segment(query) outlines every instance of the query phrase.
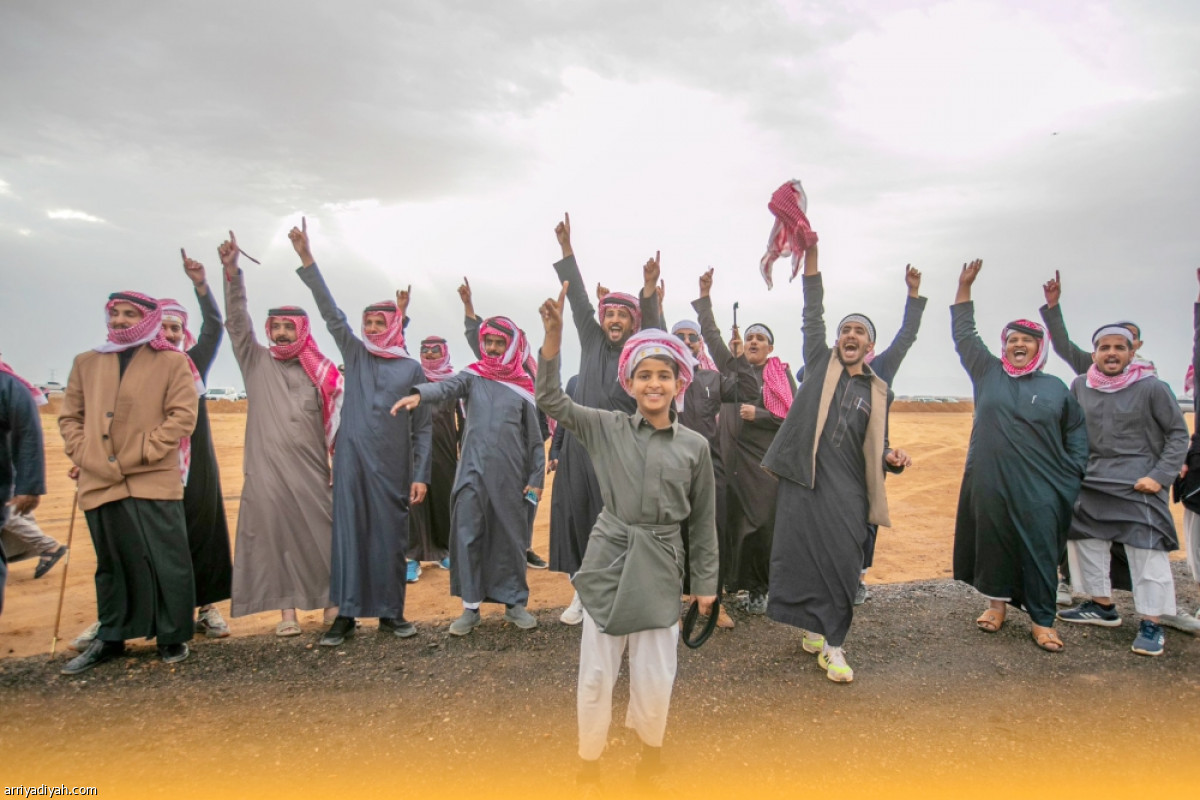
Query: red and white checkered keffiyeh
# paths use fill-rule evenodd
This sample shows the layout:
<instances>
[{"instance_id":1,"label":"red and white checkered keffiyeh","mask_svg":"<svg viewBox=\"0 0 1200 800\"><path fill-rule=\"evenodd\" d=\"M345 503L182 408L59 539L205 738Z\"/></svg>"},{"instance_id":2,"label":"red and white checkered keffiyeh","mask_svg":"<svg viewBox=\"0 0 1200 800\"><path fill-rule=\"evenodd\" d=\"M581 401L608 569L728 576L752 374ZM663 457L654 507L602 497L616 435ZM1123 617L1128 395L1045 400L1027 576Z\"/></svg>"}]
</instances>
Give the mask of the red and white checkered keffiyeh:
<instances>
[{"instance_id":1,"label":"red and white checkered keffiyeh","mask_svg":"<svg viewBox=\"0 0 1200 800\"><path fill-rule=\"evenodd\" d=\"M344 380L335 363L322 354L311 334L308 316L302 309L292 306L284 306L272 310L265 323L267 338L271 340L271 322L274 318L293 322L297 332L297 340L291 344L281 345L271 344L269 348L271 355L278 361L298 359L307 376L319 391L322 398L322 412L327 446L332 453L340 418L344 387Z\"/></svg>"},{"instance_id":2,"label":"red and white checkered keffiyeh","mask_svg":"<svg viewBox=\"0 0 1200 800\"><path fill-rule=\"evenodd\" d=\"M792 256L792 268L790 280L794 280L801 268L806 250L819 240L807 217L807 196L799 180L792 180L781 185L773 194L767 208L776 216L770 233L766 252L760 261L760 272L769 289L773 288L772 266L779 257Z\"/></svg>"},{"instance_id":3,"label":"red and white checkered keffiyeh","mask_svg":"<svg viewBox=\"0 0 1200 800\"><path fill-rule=\"evenodd\" d=\"M15 372L7 363L0 359L0 371L10 375L29 390L36 405L41 406L47 405L48 401L44 393L31 383Z\"/></svg>"},{"instance_id":4,"label":"red and white checkered keffiyeh","mask_svg":"<svg viewBox=\"0 0 1200 800\"><path fill-rule=\"evenodd\" d=\"M690 350L678 337L663 330L655 328L648 328L631 336L624 346L618 364L618 379L623 389L632 396L632 379L637 367L644 359L652 357L669 359L678 365L679 378L684 382L677 396L677 400L682 398L694 377L694 366L695 360Z\"/></svg>"},{"instance_id":5,"label":"red and white checkered keffiyeh","mask_svg":"<svg viewBox=\"0 0 1200 800\"><path fill-rule=\"evenodd\" d=\"M399 314L397 304L393 301L385 300L365 308L363 314L363 342L368 351L377 356L385 358L411 358L405 346L405 339L403 331L403 316ZM382 333L368 335L365 331L365 321L368 314L380 314L385 318L386 330Z\"/></svg>"},{"instance_id":6,"label":"red and white checkered keffiyeh","mask_svg":"<svg viewBox=\"0 0 1200 800\"><path fill-rule=\"evenodd\" d=\"M633 295L621 292L611 292L599 301L597 317L600 323L603 324L606 309L610 307L623 309L630 313L633 320L633 332L639 331L641 327L641 315L639 299Z\"/></svg>"},{"instance_id":7,"label":"red and white checkered keffiyeh","mask_svg":"<svg viewBox=\"0 0 1200 800\"><path fill-rule=\"evenodd\" d=\"M532 357L525 333L508 317L496 316L484 320L479 329L478 340L480 352L485 354L480 360L470 365L466 369L484 378L498 382L515 392L536 407L533 379L536 375L536 367L531 366ZM505 352L499 356L486 355L484 343L486 335L502 336L506 344Z\"/></svg>"},{"instance_id":8,"label":"red and white checkered keffiyeh","mask_svg":"<svg viewBox=\"0 0 1200 800\"><path fill-rule=\"evenodd\" d=\"M777 357L771 357L764 363L763 372L763 397L764 405L770 413L779 418L785 418L790 410L794 397L790 382L787 376L789 365L783 362Z\"/></svg>"},{"instance_id":9,"label":"red and white checkered keffiyeh","mask_svg":"<svg viewBox=\"0 0 1200 800\"><path fill-rule=\"evenodd\" d=\"M1045 328L1040 324L1027 319L1012 321L1005 328L1002 334L1001 362L1005 372L1012 377L1020 377L1043 368L1048 358L1048 349L1045 345ZM1024 367L1016 367L1007 359L1006 346L1009 336L1016 332L1025 333L1037 339L1038 345L1038 350L1034 358L1029 361Z\"/></svg>"},{"instance_id":10,"label":"red and white checkered keffiyeh","mask_svg":"<svg viewBox=\"0 0 1200 800\"><path fill-rule=\"evenodd\" d=\"M426 359L422 353L421 364L426 377L430 382L439 382L447 379L458 372L450 364L450 354L446 340L442 337L430 336L422 340L421 345L422 349L435 347L440 348L440 355L431 359Z\"/></svg>"},{"instance_id":11,"label":"red and white checkered keffiyeh","mask_svg":"<svg viewBox=\"0 0 1200 800\"><path fill-rule=\"evenodd\" d=\"M1185 373L1184 386L1185 394L1189 397L1194 397L1195 387L1195 370L1194 365L1190 365Z\"/></svg>"}]
</instances>

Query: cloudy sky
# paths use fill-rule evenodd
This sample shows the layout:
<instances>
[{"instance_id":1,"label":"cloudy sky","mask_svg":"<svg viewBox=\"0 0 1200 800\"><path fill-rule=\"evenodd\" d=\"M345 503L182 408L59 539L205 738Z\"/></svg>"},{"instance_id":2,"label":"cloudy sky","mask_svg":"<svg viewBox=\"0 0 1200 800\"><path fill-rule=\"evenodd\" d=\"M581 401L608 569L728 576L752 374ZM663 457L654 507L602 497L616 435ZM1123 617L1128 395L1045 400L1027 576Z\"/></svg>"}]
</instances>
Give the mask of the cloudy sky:
<instances>
[{"instance_id":1,"label":"cloudy sky","mask_svg":"<svg viewBox=\"0 0 1200 800\"><path fill-rule=\"evenodd\" d=\"M108 292L130 288L195 303L178 257L181 245L218 275L217 245L231 227L262 267L245 262L252 313L259 322L271 304L312 305L285 232L306 215L314 251L338 302L349 314L412 283L411 336L447 335L457 366L469 363L455 287L468 274L480 313L513 315L540 342L536 305L556 290L554 224L569 210L584 280L635 292L646 257L661 249L669 319L688 317L701 271L715 266L718 321L728 327L732 302L740 302L740 322L765 321L776 330L779 356L799 367L801 293L780 261L771 293L756 273L772 221L765 202L784 179L803 179L821 244L829 317L865 311L888 339L900 321L906 262L923 269L929 306L920 336L898 378L896 393L970 394L950 341L948 308L963 261L985 259L977 290L980 328L991 345L1008 319L1037 316L1043 280L1062 271L1066 320L1081 344L1100 323L1123 317L1142 322L1147 354L1176 390L1191 356L1191 306L1197 293L1200 150L1200 6L1193 2L728 2L430 2L353 4L286 2L3 4L0 17L0 352L34 381L65 380L73 356L104 338L103 301ZM227 347L212 370L210 386L243 386ZM317 339L336 360L331 338L320 329Z\"/></svg>"}]
</instances>

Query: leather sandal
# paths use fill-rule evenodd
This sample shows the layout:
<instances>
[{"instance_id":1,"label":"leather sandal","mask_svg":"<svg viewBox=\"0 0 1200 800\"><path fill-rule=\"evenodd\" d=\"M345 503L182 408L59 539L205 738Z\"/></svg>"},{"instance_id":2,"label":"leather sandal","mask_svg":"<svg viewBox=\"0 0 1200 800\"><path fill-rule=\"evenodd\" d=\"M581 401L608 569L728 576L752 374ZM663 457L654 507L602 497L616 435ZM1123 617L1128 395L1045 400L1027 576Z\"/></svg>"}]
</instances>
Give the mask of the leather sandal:
<instances>
[{"instance_id":1,"label":"leather sandal","mask_svg":"<svg viewBox=\"0 0 1200 800\"><path fill-rule=\"evenodd\" d=\"M1004 611L991 608L989 608L975 621L980 630L990 633L994 633L999 631L1005 622L1006 615Z\"/></svg>"},{"instance_id":2,"label":"leather sandal","mask_svg":"<svg viewBox=\"0 0 1200 800\"><path fill-rule=\"evenodd\" d=\"M1055 629L1034 625L1032 629L1032 635L1035 642L1040 648L1049 652L1059 652L1066 646Z\"/></svg>"}]
</instances>

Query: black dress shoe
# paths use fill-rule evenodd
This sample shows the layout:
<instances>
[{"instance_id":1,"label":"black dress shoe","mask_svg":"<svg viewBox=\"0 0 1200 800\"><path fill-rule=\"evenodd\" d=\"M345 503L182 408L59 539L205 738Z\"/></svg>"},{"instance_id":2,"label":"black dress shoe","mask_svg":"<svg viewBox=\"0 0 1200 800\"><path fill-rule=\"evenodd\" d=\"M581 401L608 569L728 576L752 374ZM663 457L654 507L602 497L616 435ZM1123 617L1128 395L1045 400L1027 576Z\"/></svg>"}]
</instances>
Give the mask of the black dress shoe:
<instances>
[{"instance_id":1,"label":"black dress shoe","mask_svg":"<svg viewBox=\"0 0 1200 800\"><path fill-rule=\"evenodd\" d=\"M56 550L40 557L34 572L34 579L39 579L49 572L68 552L68 549L64 544Z\"/></svg>"},{"instance_id":2,"label":"black dress shoe","mask_svg":"<svg viewBox=\"0 0 1200 800\"><path fill-rule=\"evenodd\" d=\"M526 551L526 555L527 567L535 569L548 569L548 563L535 552L531 549Z\"/></svg>"},{"instance_id":3,"label":"black dress shoe","mask_svg":"<svg viewBox=\"0 0 1200 800\"><path fill-rule=\"evenodd\" d=\"M170 664L181 662L187 658L189 654L189 649L186 643L174 643L176 644L158 645L158 653L163 663Z\"/></svg>"},{"instance_id":4,"label":"black dress shoe","mask_svg":"<svg viewBox=\"0 0 1200 800\"><path fill-rule=\"evenodd\" d=\"M339 615L319 641L319 646L334 647L341 645L345 639L354 635L356 624L355 618Z\"/></svg>"},{"instance_id":5,"label":"black dress shoe","mask_svg":"<svg viewBox=\"0 0 1200 800\"><path fill-rule=\"evenodd\" d=\"M60 673L64 675L76 675L84 672L100 664L122 656L125 651L124 642L107 642L97 639L93 639L82 653L69 661L61 668Z\"/></svg>"},{"instance_id":6,"label":"black dress shoe","mask_svg":"<svg viewBox=\"0 0 1200 800\"><path fill-rule=\"evenodd\" d=\"M417 635L417 630L414 624L401 618L379 618L379 632L391 633L400 638L407 638Z\"/></svg>"}]
</instances>

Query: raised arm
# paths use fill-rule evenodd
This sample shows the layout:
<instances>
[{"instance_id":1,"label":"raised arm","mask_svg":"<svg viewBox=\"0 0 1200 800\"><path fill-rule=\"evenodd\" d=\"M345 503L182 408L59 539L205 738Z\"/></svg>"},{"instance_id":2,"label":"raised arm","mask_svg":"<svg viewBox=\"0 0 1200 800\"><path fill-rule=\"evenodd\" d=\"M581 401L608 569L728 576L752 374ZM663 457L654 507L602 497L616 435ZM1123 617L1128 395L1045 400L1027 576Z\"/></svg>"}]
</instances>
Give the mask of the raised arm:
<instances>
[{"instance_id":1,"label":"raised arm","mask_svg":"<svg viewBox=\"0 0 1200 800\"><path fill-rule=\"evenodd\" d=\"M223 320L220 310L206 281L206 272L202 263L190 258L181 250L184 261L184 271L192 282L202 316L200 332L196 342L187 352L203 379L207 380L207 376L216 355L223 333Z\"/></svg>"},{"instance_id":2,"label":"raised arm","mask_svg":"<svg viewBox=\"0 0 1200 800\"><path fill-rule=\"evenodd\" d=\"M347 317L337 306L312 255L306 228L306 219L302 217L302 226L292 228L288 235L302 264L297 273L312 293L318 309L342 356L348 362L365 348L353 331Z\"/></svg>"},{"instance_id":3,"label":"raised arm","mask_svg":"<svg viewBox=\"0 0 1200 800\"><path fill-rule=\"evenodd\" d=\"M952 323L952 333L957 351L961 362L973 381L983 376L993 364L1000 360L991 353L976 330L973 303L971 299L972 287L982 267L982 261L978 259L963 265L959 278L955 304L951 307Z\"/></svg>"},{"instance_id":4,"label":"raised arm","mask_svg":"<svg viewBox=\"0 0 1200 800\"><path fill-rule=\"evenodd\" d=\"M564 220L556 225L555 232L562 254L562 259L554 265L559 281L568 286L567 299L570 304L574 321L581 343L589 343L603 336L603 331L596 317L596 309L592 305L585 288L577 262L575 258L571 241L571 228L569 214L564 214Z\"/></svg>"},{"instance_id":5,"label":"raised arm","mask_svg":"<svg viewBox=\"0 0 1200 800\"><path fill-rule=\"evenodd\" d=\"M539 365L535 388L535 395L538 407L550 417L579 437L586 447L602 435L601 429L603 412L576 404L562 389L560 371L560 357L564 303L571 287L564 283L557 301L548 298L538 310L545 328L545 340L539 352Z\"/></svg>"},{"instance_id":6,"label":"raised arm","mask_svg":"<svg viewBox=\"0 0 1200 800\"><path fill-rule=\"evenodd\" d=\"M248 311L246 293L243 274L238 265L239 248L234 233L230 231L229 238L219 246L218 253L223 267L224 279L226 320L225 327L229 334L235 357L244 373L246 368L257 354L267 350L264 346L258 343L253 328L253 324Z\"/></svg>"},{"instance_id":7,"label":"raised arm","mask_svg":"<svg viewBox=\"0 0 1200 800\"><path fill-rule=\"evenodd\" d=\"M641 329L664 327L658 284L661 275L660 254L657 250L654 258L647 261L643 268L644 284L639 296L639 306L641 314Z\"/></svg>"},{"instance_id":8,"label":"raised arm","mask_svg":"<svg viewBox=\"0 0 1200 800\"><path fill-rule=\"evenodd\" d=\"M483 320L475 313L472 294L468 279L464 275L463 282L457 290L464 307L464 321L465 329L464 333L468 344L476 359L482 359L479 343L479 333Z\"/></svg>"},{"instance_id":9,"label":"raised arm","mask_svg":"<svg viewBox=\"0 0 1200 800\"><path fill-rule=\"evenodd\" d=\"M699 279L700 297L691 304L696 312L701 329L701 334L718 369L723 373L733 368L735 357L725 342L715 319L710 295L713 282L714 268L709 268Z\"/></svg>"},{"instance_id":10,"label":"raised arm","mask_svg":"<svg viewBox=\"0 0 1200 800\"><path fill-rule=\"evenodd\" d=\"M906 264L905 278L908 291L902 324L894 339L884 351L877 351L874 359L871 363L871 369L886 382L891 384L909 350L916 340L927 300L919 294L921 272Z\"/></svg>"},{"instance_id":11,"label":"raised arm","mask_svg":"<svg viewBox=\"0 0 1200 800\"><path fill-rule=\"evenodd\" d=\"M830 349L827 342L826 331L823 315L823 284L819 269L819 258L818 245L814 243L806 252L802 283L804 300L803 313L803 352L806 365L829 355Z\"/></svg>"},{"instance_id":12,"label":"raised arm","mask_svg":"<svg viewBox=\"0 0 1200 800\"><path fill-rule=\"evenodd\" d=\"M1056 270L1055 277L1043 285L1043 289L1046 303L1039 311L1046 325L1054 352L1068 364L1077 376L1086 373L1093 363L1091 351L1079 347L1070 340L1059 303L1061 296L1061 281L1059 271Z\"/></svg>"}]
</instances>

